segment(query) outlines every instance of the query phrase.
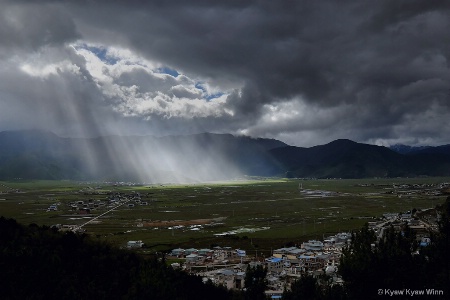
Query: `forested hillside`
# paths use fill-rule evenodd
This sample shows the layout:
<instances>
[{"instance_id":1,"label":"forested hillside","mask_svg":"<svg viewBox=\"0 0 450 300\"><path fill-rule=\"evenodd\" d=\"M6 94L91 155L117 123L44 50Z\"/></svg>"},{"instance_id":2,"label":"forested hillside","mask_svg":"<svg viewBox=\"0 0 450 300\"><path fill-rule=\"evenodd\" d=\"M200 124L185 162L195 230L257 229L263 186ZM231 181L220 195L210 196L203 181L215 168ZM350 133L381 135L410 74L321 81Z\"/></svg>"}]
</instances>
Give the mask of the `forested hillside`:
<instances>
[{"instance_id":1,"label":"forested hillside","mask_svg":"<svg viewBox=\"0 0 450 300\"><path fill-rule=\"evenodd\" d=\"M80 235L72 233L63 234L47 227L40 227L32 224L26 227L19 224L14 220L0 217L0 280L2 288L0 294L0 299L145 299L234 299L234 294L226 289L203 283L200 277L190 276L183 272L174 270L155 258L145 259L129 251L117 249L106 244L93 241L86 235Z\"/></svg>"}]
</instances>

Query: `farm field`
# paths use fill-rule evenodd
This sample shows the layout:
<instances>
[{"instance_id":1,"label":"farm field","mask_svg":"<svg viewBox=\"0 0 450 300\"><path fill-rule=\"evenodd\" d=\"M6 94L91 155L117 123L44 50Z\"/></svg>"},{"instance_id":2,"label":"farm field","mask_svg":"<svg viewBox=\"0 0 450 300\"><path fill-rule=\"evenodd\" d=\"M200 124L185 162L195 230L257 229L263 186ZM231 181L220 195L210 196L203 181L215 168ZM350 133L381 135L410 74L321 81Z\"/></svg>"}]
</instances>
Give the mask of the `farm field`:
<instances>
[{"instance_id":1,"label":"farm field","mask_svg":"<svg viewBox=\"0 0 450 300\"><path fill-rule=\"evenodd\" d=\"M450 178L392 178L388 179L323 180L265 179L189 185L144 185L91 182L51 181L0 181L0 215L14 219L23 224L35 223L39 225L51 226L56 224L81 226L93 238L124 247L129 240L142 240L146 245L142 252L166 251L178 247L210 248L216 245L234 247L269 255L271 250L286 245L294 245L310 239L320 239L327 235L360 228L364 223L385 213L393 213L429 208L444 202L450 189Z\"/></svg>"}]
</instances>

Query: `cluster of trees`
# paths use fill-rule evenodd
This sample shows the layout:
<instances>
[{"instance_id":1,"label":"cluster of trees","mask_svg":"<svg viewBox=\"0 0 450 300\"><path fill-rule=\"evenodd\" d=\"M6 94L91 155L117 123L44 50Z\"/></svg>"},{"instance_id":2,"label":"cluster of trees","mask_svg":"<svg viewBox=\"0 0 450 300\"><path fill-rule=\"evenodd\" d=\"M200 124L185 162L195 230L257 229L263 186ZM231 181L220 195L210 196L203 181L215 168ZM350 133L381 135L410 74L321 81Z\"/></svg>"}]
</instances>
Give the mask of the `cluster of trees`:
<instances>
[{"instance_id":1,"label":"cluster of trees","mask_svg":"<svg viewBox=\"0 0 450 300\"><path fill-rule=\"evenodd\" d=\"M326 276L317 279L310 276L306 276L292 284L291 291L286 291L282 298L287 300L306 299L379 299L392 297L386 291L401 290L417 290L424 291L431 290L429 297L433 299L450 298L450 196L441 207L441 218L439 222L439 231L431 234L431 245L420 247L415 234L406 224L401 231L397 231L391 226L383 237L378 243L374 232L366 225L359 231L353 234L351 243L343 252L340 263L339 272L345 282L343 286L331 285L331 281Z\"/></svg>"},{"instance_id":2,"label":"cluster of trees","mask_svg":"<svg viewBox=\"0 0 450 300\"><path fill-rule=\"evenodd\" d=\"M267 273L267 269L260 265L255 266L257 267L252 267L248 266L245 277L244 282L245 291L244 295L246 300L262 300L266 299L265 296L265 290L267 286L267 281L266 277Z\"/></svg>"},{"instance_id":3,"label":"cluster of trees","mask_svg":"<svg viewBox=\"0 0 450 300\"><path fill-rule=\"evenodd\" d=\"M19 224L14 220L0 217L0 283L2 287L0 297L2 299L171 299L242 299L242 294L229 291L225 288L215 286L211 283L204 284L200 277L189 275L181 271L174 270L158 258L145 259L132 252L115 248L107 244L92 240L86 235L81 235L70 233L60 233L48 227L43 227L35 225L23 226Z\"/></svg>"},{"instance_id":4,"label":"cluster of trees","mask_svg":"<svg viewBox=\"0 0 450 300\"><path fill-rule=\"evenodd\" d=\"M189 275L183 271L175 270L166 264L164 258L144 258L131 251L116 248L105 243L93 240L84 234L60 233L55 229L34 224L24 226L11 219L0 218L0 283L2 287L0 294L0 299L144 299L179 300L183 299L252 300L265 299L264 293L267 283L265 278L266 270L260 266L247 269L244 291L229 291L224 287L216 286L211 282L203 283L201 277Z\"/></svg>"}]
</instances>

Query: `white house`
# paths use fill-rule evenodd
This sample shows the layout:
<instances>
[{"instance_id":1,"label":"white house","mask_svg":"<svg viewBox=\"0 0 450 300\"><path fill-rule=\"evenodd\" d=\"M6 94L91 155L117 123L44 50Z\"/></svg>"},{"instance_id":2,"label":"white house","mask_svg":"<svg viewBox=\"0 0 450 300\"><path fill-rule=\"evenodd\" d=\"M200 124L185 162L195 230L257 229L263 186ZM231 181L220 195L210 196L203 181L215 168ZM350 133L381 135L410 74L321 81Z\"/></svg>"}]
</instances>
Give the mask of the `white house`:
<instances>
[{"instance_id":1,"label":"white house","mask_svg":"<svg viewBox=\"0 0 450 300\"><path fill-rule=\"evenodd\" d=\"M140 248L145 244L140 240L136 241L128 241L127 244L127 248Z\"/></svg>"}]
</instances>

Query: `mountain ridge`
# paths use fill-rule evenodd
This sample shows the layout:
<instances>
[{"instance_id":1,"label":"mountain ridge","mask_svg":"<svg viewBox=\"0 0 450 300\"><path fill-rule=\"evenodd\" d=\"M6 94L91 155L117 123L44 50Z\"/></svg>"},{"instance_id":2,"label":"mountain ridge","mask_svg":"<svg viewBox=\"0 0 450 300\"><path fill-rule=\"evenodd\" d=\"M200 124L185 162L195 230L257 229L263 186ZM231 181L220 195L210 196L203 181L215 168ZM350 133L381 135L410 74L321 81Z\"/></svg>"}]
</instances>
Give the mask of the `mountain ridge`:
<instances>
[{"instance_id":1,"label":"mountain ridge","mask_svg":"<svg viewBox=\"0 0 450 300\"><path fill-rule=\"evenodd\" d=\"M154 136L106 136L91 138L72 138L60 137L51 132L33 130L29 131L0 131L0 179L22 178L27 179L57 179L138 181L145 182L197 182L237 178L245 175L256 176L335 178L400 177L425 176L450 176L450 146L429 147L408 152L403 154L386 147L359 143L346 139L339 139L328 143L307 148L288 145L275 139L257 138L227 134L203 133L196 134L158 137Z\"/></svg>"}]
</instances>

